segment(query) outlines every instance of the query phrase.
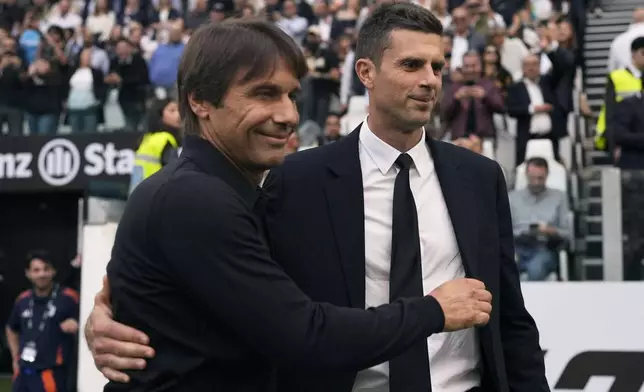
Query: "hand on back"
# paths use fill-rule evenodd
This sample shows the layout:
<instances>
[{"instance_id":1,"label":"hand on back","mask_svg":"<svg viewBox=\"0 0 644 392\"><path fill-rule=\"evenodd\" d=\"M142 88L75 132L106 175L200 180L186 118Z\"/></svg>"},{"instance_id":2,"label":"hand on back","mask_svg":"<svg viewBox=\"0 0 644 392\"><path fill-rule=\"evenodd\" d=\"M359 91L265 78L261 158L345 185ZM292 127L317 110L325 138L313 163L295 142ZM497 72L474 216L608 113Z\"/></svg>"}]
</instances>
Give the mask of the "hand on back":
<instances>
[{"instance_id":1,"label":"hand on back","mask_svg":"<svg viewBox=\"0 0 644 392\"><path fill-rule=\"evenodd\" d=\"M113 320L112 309L110 303L110 292L109 283L105 277L103 281L103 288L97 295L95 299L95 305L85 327L85 336L95 362L96 366L106 378L113 381L128 382L130 377L121 371L125 370L133 370L146 368L146 358L152 358L155 354L153 349L149 346L149 338L144 333Z\"/></svg>"}]
</instances>

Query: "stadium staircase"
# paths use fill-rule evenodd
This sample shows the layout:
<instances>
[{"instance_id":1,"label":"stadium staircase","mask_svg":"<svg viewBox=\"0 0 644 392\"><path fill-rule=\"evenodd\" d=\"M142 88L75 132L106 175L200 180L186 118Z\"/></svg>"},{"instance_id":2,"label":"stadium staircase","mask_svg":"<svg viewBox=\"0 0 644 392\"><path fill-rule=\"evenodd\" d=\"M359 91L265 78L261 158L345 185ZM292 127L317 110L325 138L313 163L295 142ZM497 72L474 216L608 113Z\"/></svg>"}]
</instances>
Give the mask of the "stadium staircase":
<instances>
[{"instance_id":1,"label":"stadium staircase","mask_svg":"<svg viewBox=\"0 0 644 392\"><path fill-rule=\"evenodd\" d=\"M582 169L579 178L579 193L580 199L577 226L577 239L576 248L582 256L577 261L577 277L586 280L599 280L603 279L602 191L601 168L611 164L607 153L594 150L593 139L595 132L595 122L579 118L581 136L583 140L581 153ZM604 99L608 57L611 43L615 37L626 30L631 22L633 9L642 4L642 0L602 0L603 14L599 17L588 15L584 46L585 67L583 86L587 96L589 105L594 113L599 114Z\"/></svg>"}]
</instances>

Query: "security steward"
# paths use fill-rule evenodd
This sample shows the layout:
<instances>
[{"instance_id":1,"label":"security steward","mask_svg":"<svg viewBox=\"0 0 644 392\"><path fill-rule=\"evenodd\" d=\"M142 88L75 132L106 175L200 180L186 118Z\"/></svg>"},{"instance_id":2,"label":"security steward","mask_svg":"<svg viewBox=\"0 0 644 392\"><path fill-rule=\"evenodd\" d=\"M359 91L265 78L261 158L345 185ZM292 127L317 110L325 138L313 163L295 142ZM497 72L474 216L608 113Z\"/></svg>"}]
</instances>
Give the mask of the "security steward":
<instances>
[{"instance_id":1,"label":"security steward","mask_svg":"<svg viewBox=\"0 0 644 392\"><path fill-rule=\"evenodd\" d=\"M616 166L628 170L644 170L644 91L635 94L623 100L617 104L615 109L614 124L612 131L612 142L621 152L616 162ZM640 37L633 41L631 46L633 55L633 64L641 70L644 70L644 37Z\"/></svg>"},{"instance_id":2,"label":"security steward","mask_svg":"<svg viewBox=\"0 0 644 392\"><path fill-rule=\"evenodd\" d=\"M55 269L44 253L33 254L29 258L26 275L34 287L18 295L5 330L12 358L14 375L12 392L66 392L69 373L69 364L67 358L71 358L78 327L79 297L77 291L58 285L53 279L56 273Z\"/></svg>"},{"instance_id":3,"label":"security steward","mask_svg":"<svg viewBox=\"0 0 644 392\"><path fill-rule=\"evenodd\" d=\"M169 163L173 161L178 157L181 140L180 133L181 121L176 101L169 99L161 99L154 103L148 115L148 133L145 134L136 152L133 171L131 176L130 189L130 193L134 190L139 183L158 171Z\"/></svg>"},{"instance_id":4,"label":"security steward","mask_svg":"<svg viewBox=\"0 0 644 392\"><path fill-rule=\"evenodd\" d=\"M608 151L616 161L619 157L620 151L612 142L612 135L615 118L615 105L619 102L642 91L643 83L644 60L641 53L644 42L644 37L638 37L631 43L632 64L628 67L612 71L609 75L606 86L606 93L604 103L596 126L595 147L597 150Z\"/></svg>"}]
</instances>

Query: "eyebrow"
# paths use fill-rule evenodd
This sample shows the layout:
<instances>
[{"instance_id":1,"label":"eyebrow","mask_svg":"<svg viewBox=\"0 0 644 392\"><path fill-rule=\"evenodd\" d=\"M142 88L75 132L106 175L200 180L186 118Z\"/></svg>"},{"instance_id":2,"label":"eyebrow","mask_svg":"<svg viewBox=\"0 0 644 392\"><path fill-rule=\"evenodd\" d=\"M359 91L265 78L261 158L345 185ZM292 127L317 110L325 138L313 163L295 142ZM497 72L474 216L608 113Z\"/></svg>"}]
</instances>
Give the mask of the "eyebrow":
<instances>
[{"instance_id":1,"label":"eyebrow","mask_svg":"<svg viewBox=\"0 0 644 392\"><path fill-rule=\"evenodd\" d=\"M437 69L441 70L444 68L446 64L444 60L439 60L441 61L433 61L431 64L433 69Z\"/></svg>"},{"instance_id":2,"label":"eyebrow","mask_svg":"<svg viewBox=\"0 0 644 392\"><path fill-rule=\"evenodd\" d=\"M282 93L284 90L279 85L269 82L265 82L267 83L262 83L252 87L249 91L252 95L260 91L265 90L272 92L278 93ZM299 85L289 91L289 94L299 94L301 91L301 87Z\"/></svg>"}]
</instances>

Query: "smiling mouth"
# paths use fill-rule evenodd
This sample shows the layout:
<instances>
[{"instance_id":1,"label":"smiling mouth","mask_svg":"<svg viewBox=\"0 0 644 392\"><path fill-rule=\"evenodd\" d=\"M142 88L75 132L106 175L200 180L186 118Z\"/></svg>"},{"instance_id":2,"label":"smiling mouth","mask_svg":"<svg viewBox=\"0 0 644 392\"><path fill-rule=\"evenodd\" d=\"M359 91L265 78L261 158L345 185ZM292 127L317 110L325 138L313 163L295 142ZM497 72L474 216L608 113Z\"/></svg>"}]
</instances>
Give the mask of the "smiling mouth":
<instances>
[{"instance_id":1,"label":"smiling mouth","mask_svg":"<svg viewBox=\"0 0 644 392\"><path fill-rule=\"evenodd\" d=\"M430 103L434 100L433 97L410 97L414 100L420 102L426 103Z\"/></svg>"},{"instance_id":2,"label":"smiling mouth","mask_svg":"<svg viewBox=\"0 0 644 392\"><path fill-rule=\"evenodd\" d=\"M281 141L286 142L288 139L290 135L291 134L270 134L266 133L258 132L258 134L264 137L277 141Z\"/></svg>"}]
</instances>

